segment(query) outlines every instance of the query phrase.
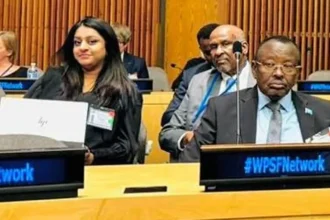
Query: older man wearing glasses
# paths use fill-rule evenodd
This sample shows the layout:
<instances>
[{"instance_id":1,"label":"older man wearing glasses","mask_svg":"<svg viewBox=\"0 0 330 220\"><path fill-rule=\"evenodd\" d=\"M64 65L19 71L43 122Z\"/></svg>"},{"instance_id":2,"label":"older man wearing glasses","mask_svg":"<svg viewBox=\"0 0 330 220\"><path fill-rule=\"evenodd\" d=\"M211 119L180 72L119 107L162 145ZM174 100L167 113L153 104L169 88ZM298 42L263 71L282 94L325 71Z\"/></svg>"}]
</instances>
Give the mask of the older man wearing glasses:
<instances>
[{"instance_id":1,"label":"older man wearing glasses","mask_svg":"<svg viewBox=\"0 0 330 220\"><path fill-rule=\"evenodd\" d=\"M274 36L263 41L259 47L252 65L254 75L257 81L257 86L241 91L240 95L241 113L241 143L255 143L259 144L272 143L302 143L308 138L328 127L330 123L330 103L308 95L292 91L292 88L298 80L301 67L300 64L300 52L297 46L289 38L282 36ZM201 121L200 127L194 133L194 138L180 155L180 161L191 162L199 160L199 149L201 145L218 144L236 144L236 97L234 93L227 96L212 98L209 103L208 107Z\"/></svg>"},{"instance_id":2,"label":"older man wearing glasses","mask_svg":"<svg viewBox=\"0 0 330 220\"><path fill-rule=\"evenodd\" d=\"M243 30L233 25L220 25L211 32L210 39L210 52L214 68L200 73L194 76L190 83L186 94L179 108L174 113L170 121L162 129L159 136L160 147L171 154L171 162L177 162L178 156L193 137L193 130L199 127L200 119L206 109L209 98L216 96L227 94L236 90L236 72L237 66L235 56L233 52L233 43L239 40L242 44L242 56L239 63L239 68L241 72L239 76L240 86L239 88L244 89L255 85L255 80L252 74L250 63L247 60L248 44L245 38Z\"/></svg>"}]
</instances>

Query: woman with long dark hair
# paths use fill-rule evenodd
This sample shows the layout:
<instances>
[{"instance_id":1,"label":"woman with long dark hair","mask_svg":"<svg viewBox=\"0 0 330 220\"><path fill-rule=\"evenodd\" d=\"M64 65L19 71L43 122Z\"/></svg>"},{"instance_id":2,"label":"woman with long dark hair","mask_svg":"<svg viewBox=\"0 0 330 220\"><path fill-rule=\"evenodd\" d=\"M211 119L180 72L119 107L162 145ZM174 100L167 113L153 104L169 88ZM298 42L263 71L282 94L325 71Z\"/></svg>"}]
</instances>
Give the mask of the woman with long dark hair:
<instances>
[{"instance_id":1,"label":"woman with long dark hair","mask_svg":"<svg viewBox=\"0 0 330 220\"><path fill-rule=\"evenodd\" d=\"M105 21L95 18L88 17L75 24L71 29L63 45L57 53L56 57L61 64L61 67L49 68L43 77L37 81L28 92L25 97L29 98L48 99L56 99L88 102L97 111L106 111L111 117L107 128L87 124L85 144L90 150L86 155L86 164L118 164L131 163L137 150L137 139L141 121L141 117L142 99L135 86L130 80L121 60L117 38L112 28Z\"/></svg>"}]
</instances>

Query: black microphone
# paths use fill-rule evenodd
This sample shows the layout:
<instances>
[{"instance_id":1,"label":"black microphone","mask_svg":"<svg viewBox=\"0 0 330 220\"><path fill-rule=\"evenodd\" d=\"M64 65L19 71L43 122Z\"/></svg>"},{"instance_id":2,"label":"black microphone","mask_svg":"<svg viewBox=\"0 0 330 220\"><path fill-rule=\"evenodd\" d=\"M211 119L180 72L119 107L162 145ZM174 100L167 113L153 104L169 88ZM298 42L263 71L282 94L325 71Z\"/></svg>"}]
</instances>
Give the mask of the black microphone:
<instances>
[{"instance_id":1,"label":"black microphone","mask_svg":"<svg viewBox=\"0 0 330 220\"><path fill-rule=\"evenodd\" d=\"M237 41L236 40L233 44L233 53L235 54L236 62L236 99L237 105L236 103L237 118L237 122L236 141L238 145L241 141L240 124L240 92L239 94L240 86L240 82L239 78L240 74L240 60L242 53L242 46L241 42Z\"/></svg>"},{"instance_id":2,"label":"black microphone","mask_svg":"<svg viewBox=\"0 0 330 220\"><path fill-rule=\"evenodd\" d=\"M241 42L237 41L236 40L233 44L233 52L235 55L236 59L237 59L239 60L242 54L242 46Z\"/></svg>"},{"instance_id":3,"label":"black microphone","mask_svg":"<svg viewBox=\"0 0 330 220\"><path fill-rule=\"evenodd\" d=\"M169 65L173 68L180 69L178 70L183 71L183 69L179 67L174 63L172 63Z\"/></svg>"}]
</instances>

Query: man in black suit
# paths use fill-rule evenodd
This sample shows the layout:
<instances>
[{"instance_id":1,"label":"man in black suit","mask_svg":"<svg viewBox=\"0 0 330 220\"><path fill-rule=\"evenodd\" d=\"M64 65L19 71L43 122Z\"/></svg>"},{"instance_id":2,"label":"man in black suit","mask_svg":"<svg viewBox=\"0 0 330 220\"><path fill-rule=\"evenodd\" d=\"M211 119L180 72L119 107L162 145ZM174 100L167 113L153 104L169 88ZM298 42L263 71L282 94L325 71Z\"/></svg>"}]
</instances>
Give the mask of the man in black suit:
<instances>
[{"instance_id":1,"label":"man in black suit","mask_svg":"<svg viewBox=\"0 0 330 220\"><path fill-rule=\"evenodd\" d=\"M178 76L176 77L171 86L171 89L174 91L179 87L180 83L181 82L183 77L184 71L189 69L200 64L205 63L206 59L201 56L200 57L196 57L192 58L189 60L187 62ZM173 67L172 65L174 64L171 64L172 68ZM174 67L175 69L175 66Z\"/></svg>"},{"instance_id":2,"label":"man in black suit","mask_svg":"<svg viewBox=\"0 0 330 220\"><path fill-rule=\"evenodd\" d=\"M121 57L125 67L128 73L130 78L134 79L139 78L149 78L149 75L146 63L146 61L142 58L130 54L126 51L131 38L131 32L128 26L116 23L112 25L118 39L120 52L121 52Z\"/></svg>"},{"instance_id":3,"label":"man in black suit","mask_svg":"<svg viewBox=\"0 0 330 220\"><path fill-rule=\"evenodd\" d=\"M276 36L268 39L261 43L257 51L253 65L253 72L257 82L256 87L240 91L241 122L240 127L241 134L240 143L255 143L259 144L272 143L302 143L308 138L330 126L330 102L316 98L299 92L295 92L291 89L298 79L300 70L300 53L298 48L289 38L281 36ZM179 156L180 162L194 162L199 160L200 148L203 145L218 144L236 144L236 135L237 131L236 118L236 93L225 96L221 96L210 99L207 109L203 117L199 128L195 131L193 140L186 146L184 150ZM216 42L211 42L212 51L220 49ZM278 109L272 109L272 106L278 106Z\"/></svg>"},{"instance_id":4,"label":"man in black suit","mask_svg":"<svg viewBox=\"0 0 330 220\"><path fill-rule=\"evenodd\" d=\"M176 80L178 85L175 91L172 99L166 110L163 115L161 121L161 126L163 126L169 122L174 112L180 105L185 95L192 77L197 74L205 71L211 69L212 65L212 58L210 54L209 38L213 30L220 25L215 23L211 23L202 27L197 34L197 39L201 53L203 57L203 62L199 62L196 66L190 66L196 63L196 58L194 58L187 63L185 67L183 72L180 74Z\"/></svg>"}]
</instances>

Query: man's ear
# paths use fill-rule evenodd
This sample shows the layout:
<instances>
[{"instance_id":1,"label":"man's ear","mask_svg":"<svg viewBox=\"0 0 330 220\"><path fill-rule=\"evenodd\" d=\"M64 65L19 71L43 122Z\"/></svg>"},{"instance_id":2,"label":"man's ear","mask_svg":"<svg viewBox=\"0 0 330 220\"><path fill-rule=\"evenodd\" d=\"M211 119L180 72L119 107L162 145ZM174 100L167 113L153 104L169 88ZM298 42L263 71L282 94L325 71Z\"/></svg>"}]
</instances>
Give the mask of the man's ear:
<instances>
[{"instance_id":1,"label":"man's ear","mask_svg":"<svg viewBox=\"0 0 330 220\"><path fill-rule=\"evenodd\" d=\"M125 51L126 51L128 47L128 43L127 43L123 46L124 50Z\"/></svg>"},{"instance_id":2,"label":"man's ear","mask_svg":"<svg viewBox=\"0 0 330 220\"><path fill-rule=\"evenodd\" d=\"M299 79L301 72L302 68L299 68L297 71L297 73L295 77L295 83L296 81L296 84Z\"/></svg>"},{"instance_id":3,"label":"man's ear","mask_svg":"<svg viewBox=\"0 0 330 220\"><path fill-rule=\"evenodd\" d=\"M252 61L252 72L255 79L257 79L257 66L256 62Z\"/></svg>"},{"instance_id":4,"label":"man's ear","mask_svg":"<svg viewBox=\"0 0 330 220\"><path fill-rule=\"evenodd\" d=\"M205 59L205 56L201 49L200 50L200 57L204 59Z\"/></svg>"},{"instance_id":5,"label":"man's ear","mask_svg":"<svg viewBox=\"0 0 330 220\"><path fill-rule=\"evenodd\" d=\"M248 53L248 43L245 41L243 41L242 44L242 53L243 55L247 55Z\"/></svg>"}]
</instances>

